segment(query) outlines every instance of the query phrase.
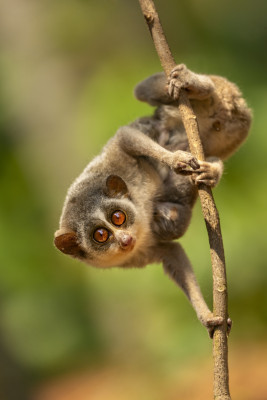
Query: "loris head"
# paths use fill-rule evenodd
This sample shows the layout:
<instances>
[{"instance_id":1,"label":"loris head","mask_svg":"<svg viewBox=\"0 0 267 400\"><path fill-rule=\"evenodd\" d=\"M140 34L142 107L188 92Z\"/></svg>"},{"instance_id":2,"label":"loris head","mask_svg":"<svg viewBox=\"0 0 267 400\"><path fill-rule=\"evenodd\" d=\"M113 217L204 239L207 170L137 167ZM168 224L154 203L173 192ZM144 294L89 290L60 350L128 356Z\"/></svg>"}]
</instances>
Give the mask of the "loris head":
<instances>
[{"instance_id":1,"label":"loris head","mask_svg":"<svg viewBox=\"0 0 267 400\"><path fill-rule=\"evenodd\" d=\"M144 216L139 214L131 198L126 184L123 179L116 175L110 175L104 182L100 179L96 185L95 179L89 178L76 183L71 187L64 206L60 222L60 228L55 234L55 246L62 252L94 266L103 267L120 266L129 260L144 241L146 234L145 225L150 225L144 220Z\"/></svg>"}]
</instances>

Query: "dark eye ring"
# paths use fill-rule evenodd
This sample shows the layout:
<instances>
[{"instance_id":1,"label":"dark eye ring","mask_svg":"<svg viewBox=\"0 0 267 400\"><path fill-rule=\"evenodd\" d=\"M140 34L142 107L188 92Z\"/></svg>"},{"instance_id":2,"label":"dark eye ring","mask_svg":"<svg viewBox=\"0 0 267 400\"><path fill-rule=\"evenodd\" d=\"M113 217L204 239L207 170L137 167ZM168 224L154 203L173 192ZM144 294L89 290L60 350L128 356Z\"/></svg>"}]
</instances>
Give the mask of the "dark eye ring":
<instances>
[{"instance_id":1,"label":"dark eye ring","mask_svg":"<svg viewBox=\"0 0 267 400\"><path fill-rule=\"evenodd\" d=\"M116 226L121 226L126 220L126 216L124 212L119 210L116 211L112 213L111 218L112 223Z\"/></svg>"},{"instance_id":2,"label":"dark eye ring","mask_svg":"<svg viewBox=\"0 0 267 400\"><path fill-rule=\"evenodd\" d=\"M93 237L96 242L101 243L105 243L109 238L110 234L108 230L104 228L97 228L94 232Z\"/></svg>"}]
</instances>

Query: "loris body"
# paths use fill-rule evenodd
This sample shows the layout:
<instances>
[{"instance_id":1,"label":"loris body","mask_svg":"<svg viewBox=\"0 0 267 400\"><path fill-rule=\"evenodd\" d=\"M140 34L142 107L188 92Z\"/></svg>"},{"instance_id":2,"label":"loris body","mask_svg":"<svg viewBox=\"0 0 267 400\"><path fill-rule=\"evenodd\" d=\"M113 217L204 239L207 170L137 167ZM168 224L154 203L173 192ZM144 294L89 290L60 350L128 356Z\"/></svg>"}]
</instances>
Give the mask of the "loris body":
<instances>
[{"instance_id":1,"label":"loris body","mask_svg":"<svg viewBox=\"0 0 267 400\"><path fill-rule=\"evenodd\" d=\"M202 296L189 261L180 244L172 241L184 235L190 221L192 208L196 199L198 183L202 182L214 187L220 179L223 169L222 160L230 156L246 138L250 123L250 112L237 87L221 77L194 74L183 65L179 65L171 73L168 84L164 74L156 74L139 84L135 92L138 99L158 107L153 116L142 118L120 129L104 148L101 154L92 161L70 187L64 205L59 228L55 235L55 245L63 252L94 266L104 268L115 266L122 267L141 267L154 262L162 262L165 270L184 291L195 309L199 319L207 327L221 322L213 318ZM207 162L200 162L190 155L186 136L177 106L177 98L181 87L187 91L198 120L201 138Z\"/></svg>"}]
</instances>

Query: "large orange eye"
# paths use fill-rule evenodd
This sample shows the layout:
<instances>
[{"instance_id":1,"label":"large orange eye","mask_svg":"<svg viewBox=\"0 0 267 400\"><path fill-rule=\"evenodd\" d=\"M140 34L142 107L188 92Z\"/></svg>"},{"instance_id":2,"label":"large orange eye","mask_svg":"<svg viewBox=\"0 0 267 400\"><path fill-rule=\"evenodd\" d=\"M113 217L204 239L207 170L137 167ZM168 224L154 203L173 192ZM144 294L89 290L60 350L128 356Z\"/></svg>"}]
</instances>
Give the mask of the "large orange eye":
<instances>
[{"instance_id":1,"label":"large orange eye","mask_svg":"<svg viewBox=\"0 0 267 400\"><path fill-rule=\"evenodd\" d=\"M126 218L126 214L125 216L124 212L120 211L116 211L112 214L111 219L113 224L117 226L120 226L125 222Z\"/></svg>"},{"instance_id":2,"label":"large orange eye","mask_svg":"<svg viewBox=\"0 0 267 400\"><path fill-rule=\"evenodd\" d=\"M107 229L103 228L99 228L94 232L93 236L94 240L100 243L103 243L107 241L109 237L109 231Z\"/></svg>"}]
</instances>

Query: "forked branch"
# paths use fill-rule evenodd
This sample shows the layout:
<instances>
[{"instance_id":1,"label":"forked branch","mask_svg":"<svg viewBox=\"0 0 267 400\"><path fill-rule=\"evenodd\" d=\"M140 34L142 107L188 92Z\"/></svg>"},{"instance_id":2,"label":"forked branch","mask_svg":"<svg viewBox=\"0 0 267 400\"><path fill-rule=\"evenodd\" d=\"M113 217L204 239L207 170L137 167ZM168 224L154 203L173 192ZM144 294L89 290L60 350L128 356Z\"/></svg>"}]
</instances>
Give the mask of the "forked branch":
<instances>
[{"instance_id":1,"label":"forked branch","mask_svg":"<svg viewBox=\"0 0 267 400\"><path fill-rule=\"evenodd\" d=\"M214 377L214 399L219 400L231 400L229 390L228 361L227 324L228 315L227 306L227 287L225 263L224 251L219 216L213 197L211 189L203 184L198 184L198 191L209 238L213 277L213 312L216 317L222 317L224 321L222 325L215 328L213 339ZM139 0L142 11L148 26L163 69L168 76L176 64L172 55L164 34L155 6L152 0ZM196 116L193 111L185 91L181 90L179 97L179 109L187 134L191 153L200 160L204 161L204 152L200 138Z\"/></svg>"}]
</instances>

